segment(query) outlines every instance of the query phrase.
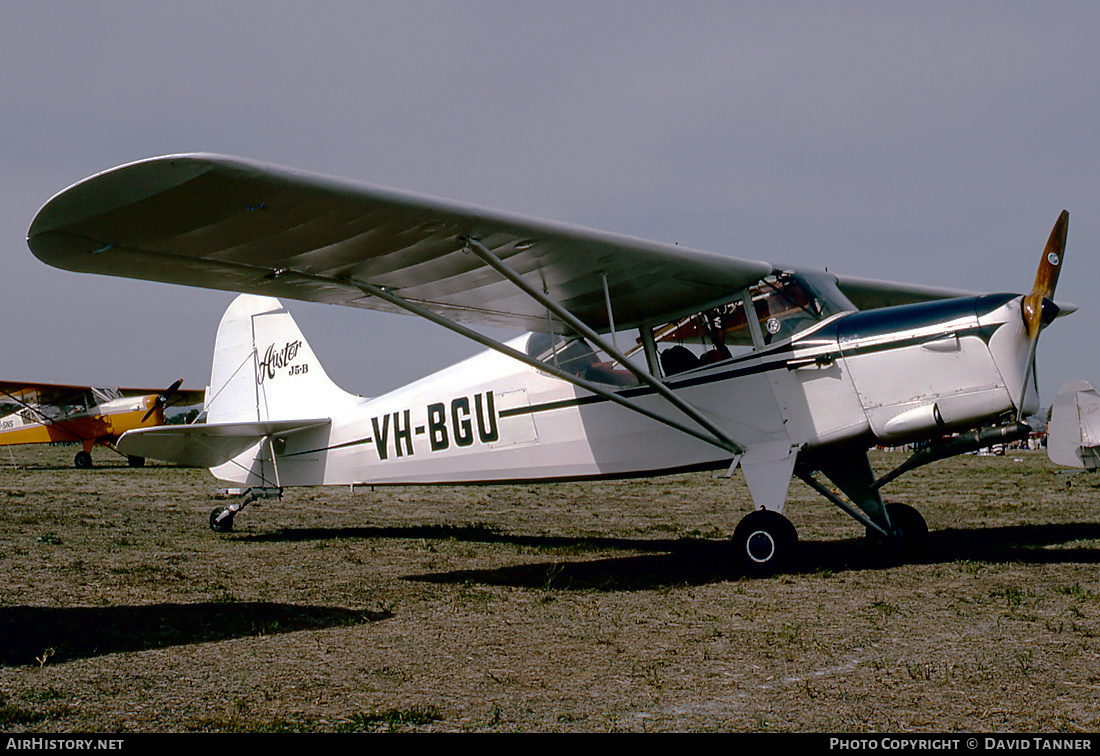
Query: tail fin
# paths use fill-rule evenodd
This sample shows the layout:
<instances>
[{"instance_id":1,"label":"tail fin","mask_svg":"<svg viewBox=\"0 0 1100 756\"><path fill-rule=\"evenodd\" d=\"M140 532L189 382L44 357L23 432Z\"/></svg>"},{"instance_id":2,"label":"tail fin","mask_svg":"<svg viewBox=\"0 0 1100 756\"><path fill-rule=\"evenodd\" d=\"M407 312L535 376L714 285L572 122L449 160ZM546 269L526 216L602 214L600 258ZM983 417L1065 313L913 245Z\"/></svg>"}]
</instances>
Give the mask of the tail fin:
<instances>
[{"instance_id":1,"label":"tail fin","mask_svg":"<svg viewBox=\"0 0 1100 756\"><path fill-rule=\"evenodd\" d=\"M208 423L274 421L333 416L350 403L358 403L359 398L342 390L329 379L292 317L277 299L252 295L240 295L228 308L221 321L216 337L210 384L207 391L206 410Z\"/></svg>"}]
</instances>

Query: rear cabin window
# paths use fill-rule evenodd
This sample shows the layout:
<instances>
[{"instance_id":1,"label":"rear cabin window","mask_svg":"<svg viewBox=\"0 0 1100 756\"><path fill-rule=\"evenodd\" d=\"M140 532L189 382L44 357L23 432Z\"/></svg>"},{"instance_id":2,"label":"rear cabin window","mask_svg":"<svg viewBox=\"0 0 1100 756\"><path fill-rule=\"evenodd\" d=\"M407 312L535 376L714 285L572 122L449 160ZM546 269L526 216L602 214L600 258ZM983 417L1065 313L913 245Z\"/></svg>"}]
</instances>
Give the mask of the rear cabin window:
<instances>
[{"instance_id":1,"label":"rear cabin window","mask_svg":"<svg viewBox=\"0 0 1100 756\"><path fill-rule=\"evenodd\" d=\"M532 333L528 340L526 352L529 356L591 382L617 387L637 386L639 382L635 375L601 353L597 353L586 341L580 338L567 338L557 334Z\"/></svg>"}]
</instances>

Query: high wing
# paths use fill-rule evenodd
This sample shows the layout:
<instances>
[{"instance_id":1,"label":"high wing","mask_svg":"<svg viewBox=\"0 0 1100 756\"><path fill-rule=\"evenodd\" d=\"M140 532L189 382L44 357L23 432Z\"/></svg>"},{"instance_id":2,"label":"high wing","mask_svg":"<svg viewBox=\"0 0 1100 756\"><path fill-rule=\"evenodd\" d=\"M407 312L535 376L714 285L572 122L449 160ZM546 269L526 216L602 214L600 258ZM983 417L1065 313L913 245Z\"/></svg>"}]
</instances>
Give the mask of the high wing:
<instances>
[{"instance_id":1,"label":"high wing","mask_svg":"<svg viewBox=\"0 0 1100 756\"><path fill-rule=\"evenodd\" d=\"M471 239L596 332L633 327L645 322L666 321L721 301L776 270L771 263L736 258L545 221L230 157L194 153L148 159L106 171L62 191L40 210L27 233L30 249L44 262L65 269L397 312L393 304L369 293L376 286L456 322L537 331L557 330L544 308L467 250ZM847 279L856 305L912 302L958 295L956 291Z\"/></svg>"},{"instance_id":2,"label":"high wing","mask_svg":"<svg viewBox=\"0 0 1100 756\"><path fill-rule=\"evenodd\" d=\"M850 276L838 276L838 287L858 309L865 310L965 296L975 296L981 293L977 291L949 289L945 288L898 283Z\"/></svg>"},{"instance_id":3,"label":"high wing","mask_svg":"<svg viewBox=\"0 0 1100 756\"><path fill-rule=\"evenodd\" d=\"M80 404L82 408L90 396L92 387L58 384L0 381L0 413L6 414L28 406L59 406Z\"/></svg>"}]
</instances>

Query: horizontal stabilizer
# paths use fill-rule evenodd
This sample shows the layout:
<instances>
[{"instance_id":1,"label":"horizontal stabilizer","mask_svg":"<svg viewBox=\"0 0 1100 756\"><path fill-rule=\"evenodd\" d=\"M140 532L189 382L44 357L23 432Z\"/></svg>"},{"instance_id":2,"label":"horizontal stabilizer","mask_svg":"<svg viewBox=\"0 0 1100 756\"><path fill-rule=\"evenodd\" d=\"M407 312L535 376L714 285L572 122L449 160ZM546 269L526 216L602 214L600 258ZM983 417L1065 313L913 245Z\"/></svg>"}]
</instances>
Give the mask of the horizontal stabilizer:
<instances>
[{"instance_id":1,"label":"horizontal stabilizer","mask_svg":"<svg viewBox=\"0 0 1100 756\"><path fill-rule=\"evenodd\" d=\"M117 447L122 454L170 462L186 466L204 468L216 467L231 460L265 438L273 436L284 436L297 432L331 424L331 418L315 419L183 425L173 425L129 431L120 438Z\"/></svg>"}]
</instances>

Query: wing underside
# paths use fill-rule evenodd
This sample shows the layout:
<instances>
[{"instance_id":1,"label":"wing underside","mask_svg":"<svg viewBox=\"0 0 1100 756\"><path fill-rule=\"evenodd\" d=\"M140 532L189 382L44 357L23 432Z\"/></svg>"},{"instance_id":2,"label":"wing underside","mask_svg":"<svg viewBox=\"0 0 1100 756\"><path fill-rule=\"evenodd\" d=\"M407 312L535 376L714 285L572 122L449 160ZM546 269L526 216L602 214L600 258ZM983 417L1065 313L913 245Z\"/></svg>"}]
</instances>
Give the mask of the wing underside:
<instances>
[{"instance_id":1,"label":"wing underside","mask_svg":"<svg viewBox=\"0 0 1100 756\"><path fill-rule=\"evenodd\" d=\"M52 406L60 406L85 403L90 399L92 390L91 386L5 381L0 381L0 412L11 412L25 407Z\"/></svg>"},{"instance_id":2,"label":"wing underside","mask_svg":"<svg viewBox=\"0 0 1100 756\"><path fill-rule=\"evenodd\" d=\"M206 154L187 154L148 159L108 170L62 191L40 210L28 231L28 244L39 259L63 269L389 311L401 311L391 303L365 293L363 283L382 288L456 322L536 331L561 330L548 320L546 309L470 252L466 240L473 239L521 277L598 332L621 328L667 321L729 299L735 292L778 270L769 262L737 258L521 216L235 158ZM841 277L839 286L859 309L940 299L972 292Z\"/></svg>"},{"instance_id":3,"label":"wing underside","mask_svg":"<svg viewBox=\"0 0 1100 756\"><path fill-rule=\"evenodd\" d=\"M727 295L771 272L769 263L736 259L473 207L224 157L189 155L144 160L97 175L59 194L40 211L29 231L28 244L44 262L66 269L386 310L390 305L365 295L350 282L365 281L424 304L460 322L545 331L547 313L465 250L464 238L476 239L553 298L598 329L607 329L606 296L614 301L616 323L626 327L654 317L654 310L674 312Z\"/></svg>"}]
</instances>

